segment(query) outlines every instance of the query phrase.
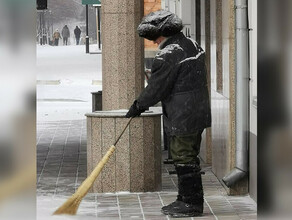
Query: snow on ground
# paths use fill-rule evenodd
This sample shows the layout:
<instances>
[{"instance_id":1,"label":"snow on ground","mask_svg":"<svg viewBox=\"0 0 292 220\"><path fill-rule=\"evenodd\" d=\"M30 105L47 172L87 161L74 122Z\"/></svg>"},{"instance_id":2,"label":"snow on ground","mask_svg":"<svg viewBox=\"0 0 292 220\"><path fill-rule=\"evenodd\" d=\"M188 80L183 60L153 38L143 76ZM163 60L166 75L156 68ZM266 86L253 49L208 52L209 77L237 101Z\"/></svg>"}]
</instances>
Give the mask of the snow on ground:
<instances>
[{"instance_id":1,"label":"snow on ground","mask_svg":"<svg viewBox=\"0 0 292 220\"><path fill-rule=\"evenodd\" d=\"M85 220L90 220L97 219L95 215L96 215L95 206L97 205L93 202L85 202L83 201L80 205L77 215L73 216L69 215L52 215L54 211L58 209L67 199L67 197L60 197L62 198L57 197L53 198L48 196L37 196L37 203L43 205L38 205L37 208L37 220Z\"/></svg>"},{"instance_id":2,"label":"snow on ground","mask_svg":"<svg viewBox=\"0 0 292 220\"><path fill-rule=\"evenodd\" d=\"M85 54L85 45L71 46L51 46L47 45L43 46L37 45L37 117L38 121L47 120L62 120L85 119L84 113L91 112L92 106L92 97L91 92L95 92L102 89L101 79L102 80L101 54ZM96 45L92 45L90 49L93 51L97 51Z\"/></svg>"},{"instance_id":3,"label":"snow on ground","mask_svg":"<svg viewBox=\"0 0 292 220\"><path fill-rule=\"evenodd\" d=\"M37 80L60 79L68 79L80 81L84 80L101 79L101 54L85 54L85 45L71 46L52 46L47 45L43 46L37 46Z\"/></svg>"}]
</instances>

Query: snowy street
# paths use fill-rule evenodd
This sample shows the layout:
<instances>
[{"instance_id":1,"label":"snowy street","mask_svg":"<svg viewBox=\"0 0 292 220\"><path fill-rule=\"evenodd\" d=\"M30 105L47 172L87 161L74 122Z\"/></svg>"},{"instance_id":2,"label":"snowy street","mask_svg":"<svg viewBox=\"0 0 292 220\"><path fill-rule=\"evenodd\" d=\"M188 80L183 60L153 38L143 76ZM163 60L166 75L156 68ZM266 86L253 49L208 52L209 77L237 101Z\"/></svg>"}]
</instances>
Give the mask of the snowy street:
<instances>
[{"instance_id":1,"label":"snowy street","mask_svg":"<svg viewBox=\"0 0 292 220\"><path fill-rule=\"evenodd\" d=\"M47 46L39 46L38 44L37 49L37 121L44 121L68 120L81 119L85 119L84 113L91 112L92 107L91 92L95 92L101 90L102 88L101 54L85 54L85 45L73 46L60 46L56 47L45 45ZM91 45L90 51L98 52L96 45Z\"/></svg>"}]
</instances>

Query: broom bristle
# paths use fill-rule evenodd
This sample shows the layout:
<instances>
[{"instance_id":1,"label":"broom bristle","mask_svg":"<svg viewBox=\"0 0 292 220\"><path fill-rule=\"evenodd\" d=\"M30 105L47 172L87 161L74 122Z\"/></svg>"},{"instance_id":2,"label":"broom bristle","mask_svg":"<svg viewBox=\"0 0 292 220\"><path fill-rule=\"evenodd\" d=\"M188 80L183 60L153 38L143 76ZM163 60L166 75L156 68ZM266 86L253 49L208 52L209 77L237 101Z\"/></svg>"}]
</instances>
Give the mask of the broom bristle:
<instances>
[{"instance_id":1,"label":"broom bristle","mask_svg":"<svg viewBox=\"0 0 292 220\"><path fill-rule=\"evenodd\" d=\"M55 215L64 214L75 215L83 197L87 194L89 190L92 186L95 180L101 171L104 166L104 164L108 161L110 157L113 153L115 149L115 148L114 144L107 152L103 157L96 167L91 173L84 181L79 187L75 193L59 208L52 214Z\"/></svg>"},{"instance_id":2,"label":"broom bristle","mask_svg":"<svg viewBox=\"0 0 292 220\"><path fill-rule=\"evenodd\" d=\"M78 208L81 202L81 199L83 199L79 197L74 194L74 195L69 198L66 202L53 213L53 215L58 215L65 214L72 215L76 215Z\"/></svg>"}]
</instances>

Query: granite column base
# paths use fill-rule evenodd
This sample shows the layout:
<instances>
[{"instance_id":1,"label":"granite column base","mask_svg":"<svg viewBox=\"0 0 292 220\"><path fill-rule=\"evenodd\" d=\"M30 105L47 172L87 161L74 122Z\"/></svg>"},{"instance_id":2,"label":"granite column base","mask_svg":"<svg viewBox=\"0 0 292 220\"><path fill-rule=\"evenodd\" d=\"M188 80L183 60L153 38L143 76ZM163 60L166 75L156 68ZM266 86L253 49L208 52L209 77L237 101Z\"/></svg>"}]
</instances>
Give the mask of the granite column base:
<instances>
[{"instance_id":1,"label":"granite column base","mask_svg":"<svg viewBox=\"0 0 292 220\"><path fill-rule=\"evenodd\" d=\"M94 184L92 191L100 193L125 191L134 192L142 192L161 191L161 113L146 112L139 117L134 118L119 141L116 145L116 150L104 167ZM113 111L100 111L86 114L87 118L87 167L89 175L95 167L113 144L127 123L129 119L125 118L126 110L115 110Z\"/></svg>"}]
</instances>

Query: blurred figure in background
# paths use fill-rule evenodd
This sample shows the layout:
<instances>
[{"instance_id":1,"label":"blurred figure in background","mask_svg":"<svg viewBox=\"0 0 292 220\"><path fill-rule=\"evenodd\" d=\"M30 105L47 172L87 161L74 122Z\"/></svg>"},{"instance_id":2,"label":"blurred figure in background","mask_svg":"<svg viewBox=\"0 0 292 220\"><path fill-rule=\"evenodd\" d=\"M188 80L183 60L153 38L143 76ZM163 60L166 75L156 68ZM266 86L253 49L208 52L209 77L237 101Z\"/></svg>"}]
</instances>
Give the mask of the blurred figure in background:
<instances>
[{"instance_id":1,"label":"blurred figure in background","mask_svg":"<svg viewBox=\"0 0 292 220\"><path fill-rule=\"evenodd\" d=\"M62 30L63 44L64 45L68 45L68 38L70 37L70 33L69 29L67 25L65 25Z\"/></svg>"},{"instance_id":2,"label":"blurred figure in background","mask_svg":"<svg viewBox=\"0 0 292 220\"><path fill-rule=\"evenodd\" d=\"M57 28L53 35L54 43L55 46L58 46L59 42L59 38L61 38L61 35L59 31L58 30Z\"/></svg>"},{"instance_id":3,"label":"blurred figure in background","mask_svg":"<svg viewBox=\"0 0 292 220\"><path fill-rule=\"evenodd\" d=\"M74 32L76 40L76 45L79 45L80 38L81 32L80 28L77 26L76 27L74 30Z\"/></svg>"}]
</instances>

